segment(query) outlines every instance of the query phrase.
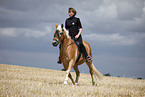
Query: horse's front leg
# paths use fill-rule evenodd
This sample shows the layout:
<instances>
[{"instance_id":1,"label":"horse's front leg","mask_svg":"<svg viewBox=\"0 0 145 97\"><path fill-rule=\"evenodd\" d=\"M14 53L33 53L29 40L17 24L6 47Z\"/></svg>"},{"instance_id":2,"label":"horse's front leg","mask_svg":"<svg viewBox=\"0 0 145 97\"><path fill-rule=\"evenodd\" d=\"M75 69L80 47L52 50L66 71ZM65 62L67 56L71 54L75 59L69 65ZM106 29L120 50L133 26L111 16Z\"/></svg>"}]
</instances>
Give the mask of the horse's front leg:
<instances>
[{"instance_id":1,"label":"horse's front leg","mask_svg":"<svg viewBox=\"0 0 145 97\"><path fill-rule=\"evenodd\" d=\"M65 79L64 84L69 84L67 83L68 79L68 76L70 71L67 70L66 72L66 76Z\"/></svg>"},{"instance_id":2,"label":"horse's front leg","mask_svg":"<svg viewBox=\"0 0 145 97\"><path fill-rule=\"evenodd\" d=\"M65 79L64 84L68 84L67 81L68 81L68 77L71 79L73 84L75 84L75 83L70 73L70 72L73 67L75 63L74 59L73 61L72 59L69 63L68 69L66 71L66 75Z\"/></svg>"},{"instance_id":3,"label":"horse's front leg","mask_svg":"<svg viewBox=\"0 0 145 97\"><path fill-rule=\"evenodd\" d=\"M72 77L72 76L70 72L68 76L71 80L73 84L74 86L75 84L75 83ZM69 84L67 82L68 78L66 80L65 78L64 84ZM66 74L66 76L67 76L67 75Z\"/></svg>"}]
</instances>

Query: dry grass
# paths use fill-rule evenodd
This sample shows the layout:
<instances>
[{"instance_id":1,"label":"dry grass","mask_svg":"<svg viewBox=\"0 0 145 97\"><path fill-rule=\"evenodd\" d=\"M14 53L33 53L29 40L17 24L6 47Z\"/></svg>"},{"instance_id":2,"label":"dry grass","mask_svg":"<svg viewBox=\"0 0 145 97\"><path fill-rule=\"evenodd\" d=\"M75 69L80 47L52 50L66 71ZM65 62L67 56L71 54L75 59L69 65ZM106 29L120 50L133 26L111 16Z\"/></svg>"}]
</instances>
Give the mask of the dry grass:
<instances>
[{"instance_id":1,"label":"dry grass","mask_svg":"<svg viewBox=\"0 0 145 97\"><path fill-rule=\"evenodd\" d=\"M91 78L89 74L81 74L79 82L79 86L74 86L72 85L70 79L68 82L70 83L67 85L63 85L63 83L65 76L65 72L61 71L52 70L35 68L10 65L8 65L0 64L0 97L58 97L107 97L141 97L145 96L145 80L140 80L128 78L107 77L105 77L102 81L98 82L100 84L97 86L92 86L91 83ZM72 73L74 78L76 73Z\"/></svg>"}]
</instances>

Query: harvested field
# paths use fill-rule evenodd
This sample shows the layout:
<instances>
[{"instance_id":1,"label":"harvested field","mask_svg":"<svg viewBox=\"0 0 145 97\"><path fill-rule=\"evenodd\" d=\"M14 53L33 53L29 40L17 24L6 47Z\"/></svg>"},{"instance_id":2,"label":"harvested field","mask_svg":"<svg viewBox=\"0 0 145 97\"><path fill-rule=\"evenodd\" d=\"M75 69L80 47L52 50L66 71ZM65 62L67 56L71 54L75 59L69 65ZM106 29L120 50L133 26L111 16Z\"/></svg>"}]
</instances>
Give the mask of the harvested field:
<instances>
[{"instance_id":1,"label":"harvested field","mask_svg":"<svg viewBox=\"0 0 145 97\"><path fill-rule=\"evenodd\" d=\"M145 80L140 80L129 78L108 77L104 77L101 81L99 81L97 86L92 86L91 83L91 78L89 74L83 74L81 73L79 81L79 86L73 86L70 80L68 80L69 85L64 85L63 83L65 76L65 72L63 71L52 70L46 69L42 69L29 67L25 67L12 65L0 64L0 97L141 97L145 96ZM73 76L74 79L75 77L75 73L71 72Z\"/></svg>"}]
</instances>

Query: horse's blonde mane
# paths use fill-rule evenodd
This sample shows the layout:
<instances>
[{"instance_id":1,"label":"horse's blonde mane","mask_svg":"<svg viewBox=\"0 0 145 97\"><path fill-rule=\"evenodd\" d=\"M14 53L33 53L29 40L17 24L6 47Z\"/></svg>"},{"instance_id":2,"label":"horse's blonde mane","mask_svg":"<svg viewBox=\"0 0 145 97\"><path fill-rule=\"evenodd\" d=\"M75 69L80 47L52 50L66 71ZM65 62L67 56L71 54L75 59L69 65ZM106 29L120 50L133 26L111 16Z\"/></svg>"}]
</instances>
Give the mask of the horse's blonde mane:
<instances>
[{"instance_id":1,"label":"horse's blonde mane","mask_svg":"<svg viewBox=\"0 0 145 97\"><path fill-rule=\"evenodd\" d=\"M64 28L66 27L63 27L64 30L67 37L68 38L70 38L69 33L69 31ZM57 30L62 31L61 25L58 25Z\"/></svg>"}]
</instances>

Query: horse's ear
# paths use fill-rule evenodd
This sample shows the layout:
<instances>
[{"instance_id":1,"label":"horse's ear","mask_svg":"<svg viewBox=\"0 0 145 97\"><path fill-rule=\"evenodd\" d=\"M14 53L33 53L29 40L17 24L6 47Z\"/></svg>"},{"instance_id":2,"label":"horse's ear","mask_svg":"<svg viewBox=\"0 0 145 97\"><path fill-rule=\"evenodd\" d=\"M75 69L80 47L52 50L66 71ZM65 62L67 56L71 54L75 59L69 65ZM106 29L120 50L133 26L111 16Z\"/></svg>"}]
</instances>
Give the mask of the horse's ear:
<instances>
[{"instance_id":1,"label":"horse's ear","mask_svg":"<svg viewBox=\"0 0 145 97\"><path fill-rule=\"evenodd\" d=\"M58 27L57 23L56 25L56 29Z\"/></svg>"},{"instance_id":2,"label":"horse's ear","mask_svg":"<svg viewBox=\"0 0 145 97\"><path fill-rule=\"evenodd\" d=\"M63 26L63 24L61 24L62 31L64 31Z\"/></svg>"},{"instance_id":3,"label":"horse's ear","mask_svg":"<svg viewBox=\"0 0 145 97\"><path fill-rule=\"evenodd\" d=\"M63 24L61 24L61 28L63 28Z\"/></svg>"}]
</instances>

